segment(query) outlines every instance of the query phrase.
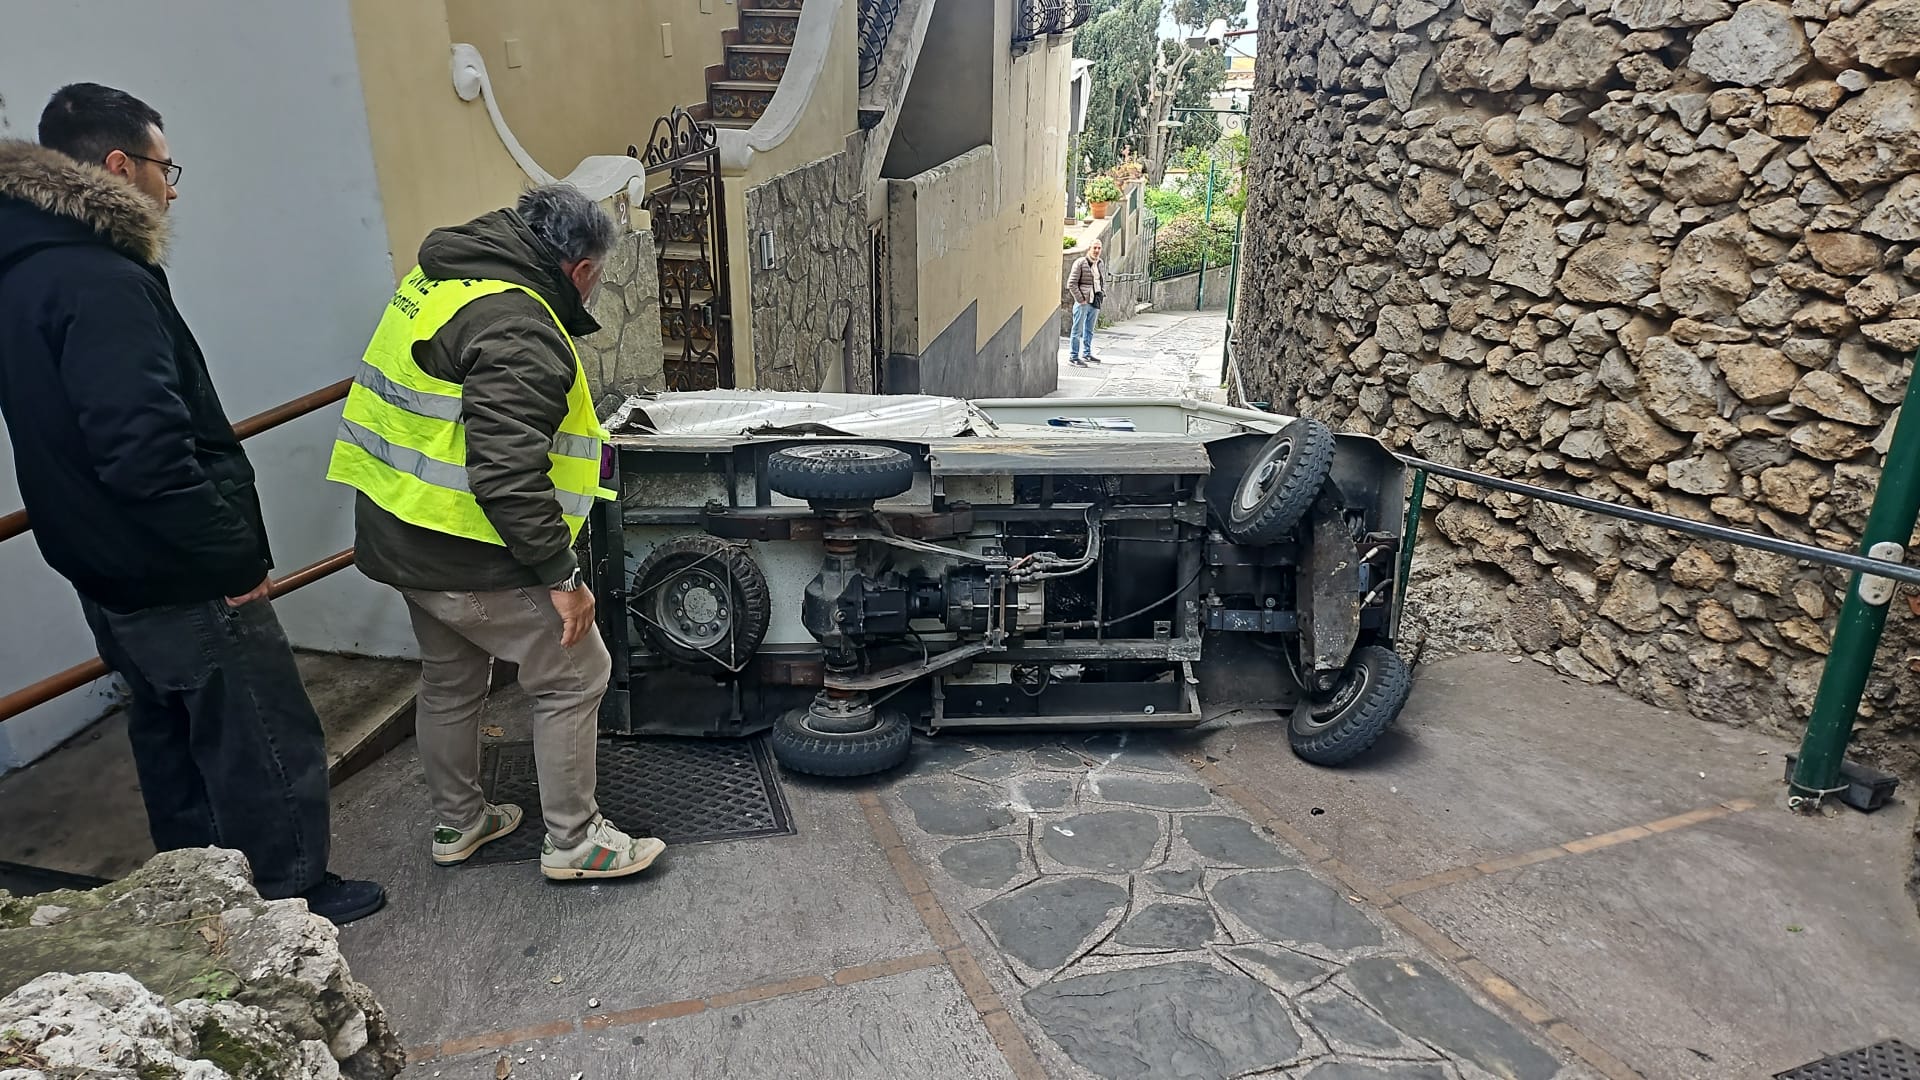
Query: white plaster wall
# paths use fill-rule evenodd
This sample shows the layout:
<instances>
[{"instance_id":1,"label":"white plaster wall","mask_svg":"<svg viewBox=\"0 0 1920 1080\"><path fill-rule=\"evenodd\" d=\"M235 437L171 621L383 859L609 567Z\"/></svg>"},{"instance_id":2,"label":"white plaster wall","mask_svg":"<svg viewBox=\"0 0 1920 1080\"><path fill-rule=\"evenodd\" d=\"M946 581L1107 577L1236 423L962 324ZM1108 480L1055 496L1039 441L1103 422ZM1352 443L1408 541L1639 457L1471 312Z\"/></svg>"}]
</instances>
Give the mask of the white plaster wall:
<instances>
[{"instance_id":1,"label":"white plaster wall","mask_svg":"<svg viewBox=\"0 0 1920 1080\"><path fill-rule=\"evenodd\" d=\"M235 420L350 375L394 281L346 0L269 4L236 0L65 0L0 0L0 137L33 138L40 110L54 88L72 81L95 81L127 89L163 114L174 159L184 166L170 265L175 297L202 345L228 411ZM249 441L280 575L352 545L348 493L322 480L338 405ZM47 570L29 538L0 543L0 693L94 655L71 591ZM398 598L348 569L278 603L280 615L297 646L403 656L414 648ZM32 760L101 712L109 698L98 689L73 695L0 726L0 770ZM0 445L0 512L18 506L10 450Z\"/></svg>"}]
</instances>

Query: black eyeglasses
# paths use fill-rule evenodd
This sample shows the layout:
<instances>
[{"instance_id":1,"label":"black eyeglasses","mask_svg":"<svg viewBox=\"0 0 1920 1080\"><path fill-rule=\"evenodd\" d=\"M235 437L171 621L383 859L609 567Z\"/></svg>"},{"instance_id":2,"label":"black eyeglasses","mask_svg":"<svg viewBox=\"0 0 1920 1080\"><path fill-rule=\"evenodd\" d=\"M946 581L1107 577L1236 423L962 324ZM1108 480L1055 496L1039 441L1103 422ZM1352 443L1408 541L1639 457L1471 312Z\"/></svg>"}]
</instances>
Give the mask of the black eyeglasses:
<instances>
[{"instance_id":1,"label":"black eyeglasses","mask_svg":"<svg viewBox=\"0 0 1920 1080\"><path fill-rule=\"evenodd\" d=\"M170 186L177 186L183 171L183 167L168 160L157 159L123 151L128 157L162 166L165 171L165 182Z\"/></svg>"}]
</instances>

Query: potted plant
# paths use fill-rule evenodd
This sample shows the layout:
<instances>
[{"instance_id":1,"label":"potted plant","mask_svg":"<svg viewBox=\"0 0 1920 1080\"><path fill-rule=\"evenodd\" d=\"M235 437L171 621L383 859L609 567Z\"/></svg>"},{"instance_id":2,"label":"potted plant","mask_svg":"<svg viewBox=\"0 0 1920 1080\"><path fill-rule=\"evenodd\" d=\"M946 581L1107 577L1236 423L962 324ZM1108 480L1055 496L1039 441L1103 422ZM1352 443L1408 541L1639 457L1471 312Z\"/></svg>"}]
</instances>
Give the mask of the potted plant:
<instances>
[{"instance_id":1,"label":"potted plant","mask_svg":"<svg viewBox=\"0 0 1920 1080\"><path fill-rule=\"evenodd\" d=\"M1118 185L1111 177L1103 175L1095 177L1087 183L1085 195L1095 219L1102 219L1106 217L1109 204L1119 199L1120 193Z\"/></svg>"}]
</instances>

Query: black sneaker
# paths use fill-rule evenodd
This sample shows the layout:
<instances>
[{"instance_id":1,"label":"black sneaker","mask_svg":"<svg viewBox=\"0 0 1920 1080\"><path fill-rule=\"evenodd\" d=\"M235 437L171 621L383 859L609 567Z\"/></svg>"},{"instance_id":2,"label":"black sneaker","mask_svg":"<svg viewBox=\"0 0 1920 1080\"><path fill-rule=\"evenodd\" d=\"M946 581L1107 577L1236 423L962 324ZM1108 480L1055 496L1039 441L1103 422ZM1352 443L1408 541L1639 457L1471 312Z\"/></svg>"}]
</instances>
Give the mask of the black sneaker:
<instances>
[{"instance_id":1,"label":"black sneaker","mask_svg":"<svg viewBox=\"0 0 1920 1080\"><path fill-rule=\"evenodd\" d=\"M1070 358L1070 365L1078 367L1084 367L1088 365L1083 360L1076 358Z\"/></svg>"},{"instance_id":2,"label":"black sneaker","mask_svg":"<svg viewBox=\"0 0 1920 1080\"><path fill-rule=\"evenodd\" d=\"M348 880L327 872L322 882L302 895L312 913L327 919L337 925L344 925L372 914L384 906L386 895L382 886L372 881Z\"/></svg>"},{"instance_id":3,"label":"black sneaker","mask_svg":"<svg viewBox=\"0 0 1920 1080\"><path fill-rule=\"evenodd\" d=\"M1089 353L1084 358L1087 363L1097 365L1101 363L1101 360L1097 357Z\"/></svg>"}]
</instances>

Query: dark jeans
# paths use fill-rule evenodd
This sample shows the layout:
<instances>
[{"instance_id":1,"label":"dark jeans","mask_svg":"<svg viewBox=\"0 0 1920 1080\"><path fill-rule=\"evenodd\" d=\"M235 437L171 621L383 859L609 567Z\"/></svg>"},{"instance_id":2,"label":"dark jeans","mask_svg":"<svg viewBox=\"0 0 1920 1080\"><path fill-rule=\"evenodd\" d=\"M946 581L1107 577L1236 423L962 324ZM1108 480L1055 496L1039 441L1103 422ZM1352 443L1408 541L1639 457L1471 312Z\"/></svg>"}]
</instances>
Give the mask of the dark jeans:
<instances>
[{"instance_id":1,"label":"dark jeans","mask_svg":"<svg viewBox=\"0 0 1920 1080\"><path fill-rule=\"evenodd\" d=\"M321 724L300 680L290 645L267 600L232 609L224 601L152 608L124 614L107 611L82 598L82 605L102 657L131 687L129 732L153 841L159 851L212 845L240 850L248 857L260 895L273 900L303 893L320 882L328 865L329 825L327 760Z\"/></svg>"}]
</instances>

